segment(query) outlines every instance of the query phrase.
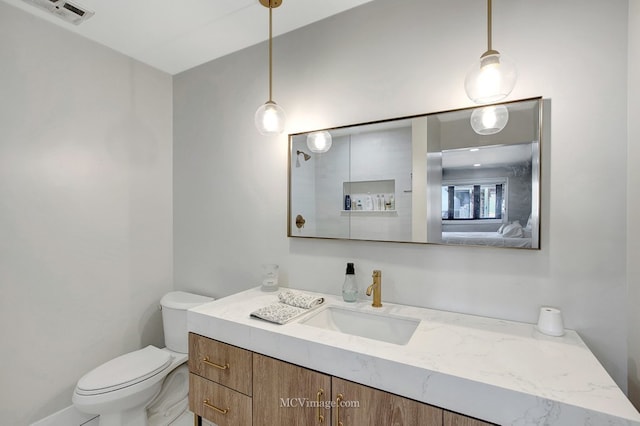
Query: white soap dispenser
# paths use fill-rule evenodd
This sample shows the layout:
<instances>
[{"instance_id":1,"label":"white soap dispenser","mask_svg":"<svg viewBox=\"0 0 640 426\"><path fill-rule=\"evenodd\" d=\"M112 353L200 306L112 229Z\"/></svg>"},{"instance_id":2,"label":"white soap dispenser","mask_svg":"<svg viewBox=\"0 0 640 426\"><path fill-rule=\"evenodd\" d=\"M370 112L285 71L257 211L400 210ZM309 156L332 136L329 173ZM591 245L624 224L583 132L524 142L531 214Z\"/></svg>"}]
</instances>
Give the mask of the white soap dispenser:
<instances>
[{"instance_id":1,"label":"white soap dispenser","mask_svg":"<svg viewBox=\"0 0 640 426\"><path fill-rule=\"evenodd\" d=\"M354 264L349 262L347 265L345 278L342 290L343 300L346 302L356 302L358 295L358 288L356 279L355 275Z\"/></svg>"}]
</instances>

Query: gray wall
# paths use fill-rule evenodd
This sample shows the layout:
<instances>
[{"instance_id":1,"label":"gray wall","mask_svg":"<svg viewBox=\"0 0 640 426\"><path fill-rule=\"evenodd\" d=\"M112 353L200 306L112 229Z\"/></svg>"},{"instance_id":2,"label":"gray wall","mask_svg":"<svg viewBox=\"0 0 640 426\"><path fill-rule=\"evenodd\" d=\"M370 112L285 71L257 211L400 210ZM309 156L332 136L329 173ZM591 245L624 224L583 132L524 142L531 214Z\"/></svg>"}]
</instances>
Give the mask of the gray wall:
<instances>
[{"instance_id":1,"label":"gray wall","mask_svg":"<svg viewBox=\"0 0 640 426\"><path fill-rule=\"evenodd\" d=\"M542 250L536 251L444 246L286 239L287 197L287 136L261 137L253 127L253 111L267 99L267 49L264 43L177 75L174 79L174 269L176 287L224 296L259 284L260 263L281 263L282 282L292 287L340 294L345 262L354 261L363 286L374 268L383 270L383 298L388 301L535 323L540 305L554 305L562 308L567 326L577 330L623 390L627 387L626 234L625 190L627 145L626 118L628 1L512 0L494 3L494 47L510 54L519 65L519 81L509 100L541 95L551 100L549 140L543 140ZM287 133L469 106L463 87L465 72L485 48L485 3L462 0L441 1L403 0L391 2L376 1L275 39L274 44L274 99L288 111ZM620 200L620 208L612 209L605 203L594 202L593 194L607 194L607 200ZM607 60L595 61L605 51Z\"/></svg>"},{"instance_id":2,"label":"gray wall","mask_svg":"<svg viewBox=\"0 0 640 426\"><path fill-rule=\"evenodd\" d=\"M628 50L629 54L628 71L628 130L627 167L628 173L627 192L627 280L629 291L628 303L629 345L629 396L636 406L640 408L640 310L638 304L640 300L640 223L637 219L640 215L640 169L638 165L640 161L640 115L640 2L629 1L629 39Z\"/></svg>"},{"instance_id":3,"label":"gray wall","mask_svg":"<svg viewBox=\"0 0 640 426\"><path fill-rule=\"evenodd\" d=\"M0 130L0 335L3 343L0 370L0 425L24 426L71 404L72 391L78 379L89 370L111 358L150 343L162 344L161 320L156 306L161 295L172 288L172 218L171 77L0 2Z\"/></svg>"}]
</instances>

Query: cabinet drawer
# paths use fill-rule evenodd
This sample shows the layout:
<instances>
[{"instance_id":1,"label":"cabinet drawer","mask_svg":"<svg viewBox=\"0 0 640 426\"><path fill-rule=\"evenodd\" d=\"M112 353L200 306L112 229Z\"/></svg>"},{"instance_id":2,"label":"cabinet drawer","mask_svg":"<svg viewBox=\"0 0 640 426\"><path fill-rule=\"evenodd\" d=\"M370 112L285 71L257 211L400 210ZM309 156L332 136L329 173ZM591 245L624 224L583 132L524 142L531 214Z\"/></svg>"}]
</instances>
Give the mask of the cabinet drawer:
<instances>
[{"instance_id":1,"label":"cabinet drawer","mask_svg":"<svg viewBox=\"0 0 640 426\"><path fill-rule=\"evenodd\" d=\"M189 370L193 373L248 395L252 396L252 352L207 338L190 332L189 337Z\"/></svg>"},{"instance_id":2,"label":"cabinet drawer","mask_svg":"<svg viewBox=\"0 0 640 426\"><path fill-rule=\"evenodd\" d=\"M251 426L252 422L252 400L248 396L203 378L191 373L189 383L189 407L192 412L214 423L219 426Z\"/></svg>"}]
</instances>

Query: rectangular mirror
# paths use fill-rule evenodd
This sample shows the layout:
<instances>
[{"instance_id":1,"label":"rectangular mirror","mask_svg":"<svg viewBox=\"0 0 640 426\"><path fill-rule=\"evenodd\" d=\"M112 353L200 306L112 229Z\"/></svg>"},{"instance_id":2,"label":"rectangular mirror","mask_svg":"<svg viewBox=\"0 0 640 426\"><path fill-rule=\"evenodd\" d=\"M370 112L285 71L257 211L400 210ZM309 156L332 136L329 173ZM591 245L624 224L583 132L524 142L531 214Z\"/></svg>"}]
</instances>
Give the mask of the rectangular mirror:
<instances>
[{"instance_id":1,"label":"rectangular mirror","mask_svg":"<svg viewBox=\"0 0 640 426\"><path fill-rule=\"evenodd\" d=\"M289 135L289 204L288 237L344 239L539 249L541 97L500 104L435 113Z\"/></svg>"}]
</instances>

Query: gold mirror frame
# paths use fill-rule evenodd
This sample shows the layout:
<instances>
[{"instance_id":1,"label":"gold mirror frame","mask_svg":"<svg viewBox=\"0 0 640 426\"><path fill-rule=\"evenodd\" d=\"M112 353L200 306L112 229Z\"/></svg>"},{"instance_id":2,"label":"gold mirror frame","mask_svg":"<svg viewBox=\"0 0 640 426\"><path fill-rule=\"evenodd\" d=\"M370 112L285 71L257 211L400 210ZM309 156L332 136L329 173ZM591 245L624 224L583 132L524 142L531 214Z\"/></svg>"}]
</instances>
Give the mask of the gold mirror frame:
<instances>
[{"instance_id":1,"label":"gold mirror frame","mask_svg":"<svg viewBox=\"0 0 640 426\"><path fill-rule=\"evenodd\" d=\"M288 200L288 236L294 238L311 238L540 249L540 191L542 120L543 98L536 97L503 103L437 112L297 133L289 135ZM507 107L509 118L503 130L491 135L478 134L471 128L471 115L474 110L500 105ZM323 153L310 152L306 144L306 137L319 132L329 132L333 141L330 149ZM354 206L348 210L346 195ZM471 163L474 155L484 160Z\"/></svg>"}]
</instances>

